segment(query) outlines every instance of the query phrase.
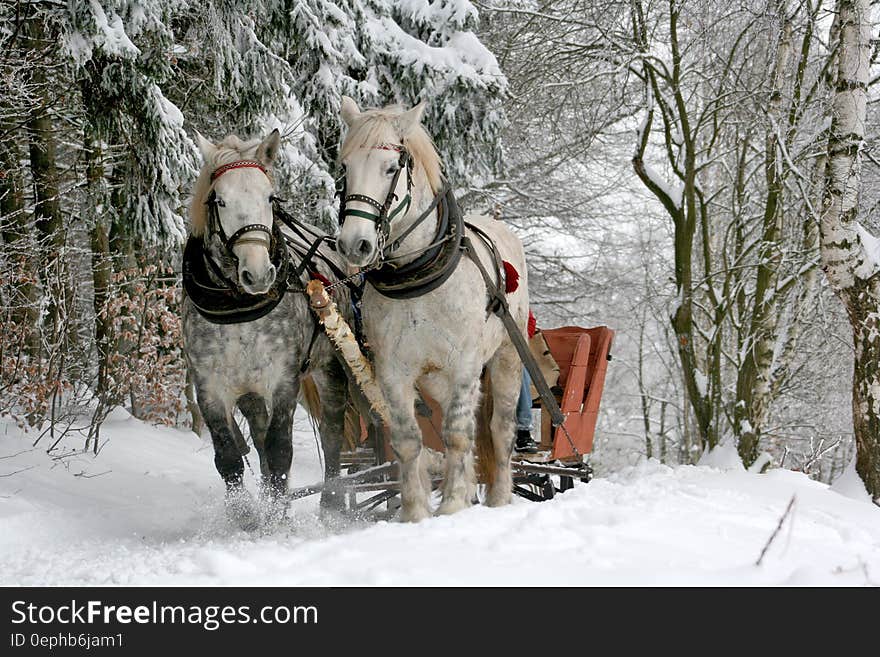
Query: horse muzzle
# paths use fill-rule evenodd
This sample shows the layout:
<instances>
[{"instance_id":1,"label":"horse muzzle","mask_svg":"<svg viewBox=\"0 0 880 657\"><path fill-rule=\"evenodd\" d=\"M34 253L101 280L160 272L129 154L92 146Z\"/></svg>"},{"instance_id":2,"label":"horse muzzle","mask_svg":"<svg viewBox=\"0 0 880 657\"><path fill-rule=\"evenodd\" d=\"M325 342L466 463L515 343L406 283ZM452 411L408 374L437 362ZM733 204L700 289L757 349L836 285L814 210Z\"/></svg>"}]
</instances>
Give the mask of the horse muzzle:
<instances>
[{"instance_id":1,"label":"horse muzzle","mask_svg":"<svg viewBox=\"0 0 880 657\"><path fill-rule=\"evenodd\" d=\"M374 242L368 239L356 235L353 239L346 239L341 236L337 238L337 247L339 252L346 261L351 265L358 267L362 267L368 265L375 259L376 253L376 246Z\"/></svg>"},{"instance_id":2,"label":"horse muzzle","mask_svg":"<svg viewBox=\"0 0 880 657\"><path fill-rule=\"evenodd\" d=\"M275 282L276 278L276 267L270 263L262 272L255 271L242 264L239 268L239 282L244 291L252 295L259 295L267 293Z\"/></svg>"}]
</instances>

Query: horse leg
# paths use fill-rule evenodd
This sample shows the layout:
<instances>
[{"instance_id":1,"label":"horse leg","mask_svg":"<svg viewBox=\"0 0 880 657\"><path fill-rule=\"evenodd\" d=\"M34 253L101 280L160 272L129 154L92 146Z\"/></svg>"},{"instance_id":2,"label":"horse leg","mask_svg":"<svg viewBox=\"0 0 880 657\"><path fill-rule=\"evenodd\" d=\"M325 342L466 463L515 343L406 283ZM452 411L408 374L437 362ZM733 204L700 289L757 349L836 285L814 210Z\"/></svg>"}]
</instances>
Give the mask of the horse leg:
<instances>
[{"instance_id":1,"label":"horse leg","mask_svg":"<svg viewBox=\"0 0 880 657\"><path fill-rule=\"evenodd\" d=\"M266 432L265 447L267 466L268 471L264 482L267 493L276 500L285 496L288 486L289 474L292 462L292 433L293 419L299 386L299 376L293 380L282 383L272 392L272 409L270 422Z\"/></svg>"},{"instance_id":2,"label":"horse leg","mask_svg":"<svg viewBox=\"0 0 880 657\"><path fill-rule=\"evenodd\" d=\"M248 423L251 439L258 453L260 461L260 469L264 485L268 474L268 466L265 451L265 439L269 421L267 409L262 397L254 393L248 393L237 400L237 404Z\"/></svg>"},{"instance_id":3,"label":"horse leg","mask_svg":"<svg viewBox=\"0 0 880 657\"><path fill-rule=\"evenodd\" d=\"M414 414L415 388L413 382L382 378L382 386L390 412L390 441L392 449L399 463L401 475L401 521L406 522L417 522L429 517L431 513L429 502L430 487L426 483L426 478L421 459L422 447L421 433Z\"/></svg>"},{"instance_id":4,"label":"horse leg","mask_svg":"<svg viewBox=\"0 0 880 657\"><path fill-rule=\"evenodd\" d=\"M487 506L499 506L511 503L512 481L510 461L515 437L515 409L521 387L522 367L517 353L511 342L505 341L489 362L488 367L490 376L493 407L490 428L495 459L495 470L493 483L488 486L486 502Z\"/></svg>"},{"instance_id":5,"label":"horse leg","mask_svg":"<svg viewBox=\"0 0 880 657\"><path fill-rule=\"evenodd\" d=\"M475 429L475 412L479 399L480 380L478 374L467 379L456 381L453 385L448 403L444 406L443 419L443 439L446 450L446 469L442 492L443 497L437 514L450 514L470 506L475 492L475 479L473 455L473 445Z\"/></svg>"},{"instance_id":6,"label":"horse leg","mask_svg":"<svg viewBox=\"0 0 880 657\"><path fill-rule=\"evenodd\" d=\"M211 435L215 454L214 462L217 470L226 484L226 505L227 515L241 528L247 531L255 530L259 523L259 517L252 498L243 485L244 465L242 457L236 444L233 427L232 408L219 399L207 399L204 394L199 394L198 399L200 410Z\"/></svg>"},{"instance_id":7,"label":"horse leg","mask_svg":"<svg viewBox=\"0 0 880 657\"><path fill-rule=\"evenodd\" d=\"M348 380L344 369L337 359L333 358L320 370L312 373L320 392L321 414L319 430L325 465L325 483L329 485L323 490L320 503L322 509L343 510L345 503L344 492L332 484L332 480L340 475L340 454L344 436L345 407L348 396Z\"/></svg>"}]
</instances>

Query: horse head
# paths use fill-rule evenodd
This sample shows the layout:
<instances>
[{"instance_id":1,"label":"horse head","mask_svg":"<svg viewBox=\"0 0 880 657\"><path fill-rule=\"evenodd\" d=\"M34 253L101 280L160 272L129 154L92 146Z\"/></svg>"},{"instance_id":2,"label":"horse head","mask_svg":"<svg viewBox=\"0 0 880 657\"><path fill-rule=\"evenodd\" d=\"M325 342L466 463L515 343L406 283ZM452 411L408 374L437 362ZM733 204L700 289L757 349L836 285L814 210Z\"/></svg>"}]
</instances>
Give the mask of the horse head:
<instances>
[{"instance_id":1,"label":"horse head","mask_svg":"<svg viewBox=\"0 0 880 657\"><path fill-rule=\"evenodd\" d=\"M354 100L343 95L340 113L349 130L342 146L340 159L345 171L345 192L341 200L340 229L337 238L338 251L349 264L362 268L382 258L385 243L404 230L417 212L418 202L425 195L433 196L440 183L439 158L431 140L420 124L425 107L423 102L406 111L393 107L361 112Z\"/></svg>"},{"instance_id":2,"label":"horse head","mask_svg":"<svg viewBox=\"0 0 880 657\"><path fill-rule=\"evenodd\" d=\"M239 285L247 294L257 295L266 293L275 282L276 270L270 259L273 242L273 185L271 170L280 146L280 133L276 129L262 141L244 142L231 135L217 145L197 134L197 143L205 163L200 180L201 193L197 192L192 211L194 235L201 235L207 247L217 250L235 260Z\"/></svg>"}]
</instances>

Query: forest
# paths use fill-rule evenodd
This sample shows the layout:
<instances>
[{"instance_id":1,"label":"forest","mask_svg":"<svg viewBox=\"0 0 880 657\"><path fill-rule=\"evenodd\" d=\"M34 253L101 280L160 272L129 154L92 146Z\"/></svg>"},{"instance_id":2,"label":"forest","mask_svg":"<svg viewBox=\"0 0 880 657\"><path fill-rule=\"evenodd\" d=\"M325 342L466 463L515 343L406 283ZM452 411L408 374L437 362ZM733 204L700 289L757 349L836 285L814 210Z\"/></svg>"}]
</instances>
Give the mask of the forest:
<instances>
[{"instance_id":1,"label":"forest","mask_svg":"<svg viewBox=\"0 0 880 657\"><path fill-rule=\"evenodd\" d=\"M187 205L201 163L196 133L217 141L232 133L247 139L281 131L277 186L290 213L332 232L337 228L341 98L348 95L364 107L427 102L424 120L460 202L468 211L493 213L511 225L526 245L532 307L539 326L609 326L617 332L596 436L595 467L608 472L649 458L671 465L696 463L713 449L734 449L745 467L793 469L828 484L853 466L876 503L880 496L880 245L880 155L876 150L880 45L869 0L355 0L270 0L195 2L188 0L0 0L0 413L28 430L34 444L50 452L64 444L99 452L102 422L119 406L146 422L203 430L181 347L181 248L188 232Z\"/></svg>"}]
</instances>

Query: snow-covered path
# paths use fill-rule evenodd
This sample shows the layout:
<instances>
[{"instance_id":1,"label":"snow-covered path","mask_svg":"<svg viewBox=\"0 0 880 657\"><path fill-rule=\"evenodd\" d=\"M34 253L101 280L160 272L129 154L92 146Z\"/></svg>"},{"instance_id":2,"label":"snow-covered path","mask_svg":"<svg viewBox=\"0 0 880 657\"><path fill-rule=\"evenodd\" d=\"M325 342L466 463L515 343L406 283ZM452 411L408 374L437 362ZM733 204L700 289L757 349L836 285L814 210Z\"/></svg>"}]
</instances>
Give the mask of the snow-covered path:
<instances>
[{"instance_id":1,"label":"snow-covered path","mask_svg":"<svg viewBox=\"0 0 880 657\"><path fill-rule=\"evenodd\" d=\"M880 509L867 502L846 497L798 473L776 470L763 475L704 467L668 468L652 461L580 486L551 502L538 504L518 500L503 510L475 507L451 517L435 518L417 525L357 522L327 523L318 516L316 498L296 502L287 525L268 534L250 535L230 529L223 516L221 483L213 468L211 446L187 432L147 426L120 413L105 425L103 436L110 439L97 459L82 455L54 462L9 423L0 425L0 584L355 585L804 585L880 585ZM293 485L320 480L320 467L313 436L303 417L297 419ZM796 505L759 568L754 563L793 494Z\"/></svg>"}]
</instances>

